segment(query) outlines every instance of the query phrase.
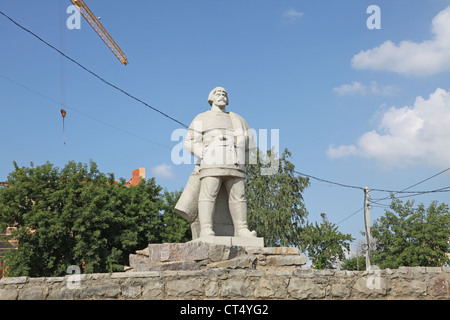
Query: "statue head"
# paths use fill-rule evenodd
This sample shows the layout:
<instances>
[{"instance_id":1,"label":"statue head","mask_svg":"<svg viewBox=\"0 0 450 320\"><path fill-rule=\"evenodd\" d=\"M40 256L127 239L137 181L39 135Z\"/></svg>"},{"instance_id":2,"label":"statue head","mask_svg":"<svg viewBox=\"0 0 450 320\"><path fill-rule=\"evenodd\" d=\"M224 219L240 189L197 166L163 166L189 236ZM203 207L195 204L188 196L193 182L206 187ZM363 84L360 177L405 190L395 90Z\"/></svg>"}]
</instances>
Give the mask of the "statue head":
<instances>
[{"instance_id":1,"label":"statue head","mask_svg":"<svg viewBox=\"0 0 450 320\"><path fill-rule=\"evenodd\" d=\"M227 92L223 87L215 87L210 93L208 97L208 102L211 106L214 104L220 107L224 107L229 104L228 103L228 99Z\"/></svg>"}]
</instances>

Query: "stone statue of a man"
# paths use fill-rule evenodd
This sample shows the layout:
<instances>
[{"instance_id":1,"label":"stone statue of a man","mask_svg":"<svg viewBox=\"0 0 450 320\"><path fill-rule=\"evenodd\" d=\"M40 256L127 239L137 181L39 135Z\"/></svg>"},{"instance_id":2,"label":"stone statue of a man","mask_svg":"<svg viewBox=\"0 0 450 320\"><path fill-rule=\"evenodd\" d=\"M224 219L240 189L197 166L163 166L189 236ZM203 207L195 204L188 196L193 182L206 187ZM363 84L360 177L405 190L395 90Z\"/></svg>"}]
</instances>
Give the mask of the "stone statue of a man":
<instances>
[{"instance_id":1,"label":"stone statue of a man","mask_svg":"<svg viewBox=\"0 0 450 320\"><path fill-rule=\"evenodd\" d=\"M216 235L213 229L214 219L219 192L223 186L226 191L228 209L234 229L234 237L256 237L256 232L248 230L247 221L247 205L244 185L245 171L245 166L248 162L249 154L255 147L255 143L247 122L240 116L232 112L227 112L228 98L227 91L221 87L217 87L210 92L208 99L211 109L196 116L189 127L185 140L185 148L199 160L184 192L176 208L179 213L192 221L194 217L190 217L180 208L187 206L180 203L187 199L197 199L195 217L200 225L198 237L202 238ZM184 195L185 191L189 193L188 197Z\"/></svg>"}]
</instances>

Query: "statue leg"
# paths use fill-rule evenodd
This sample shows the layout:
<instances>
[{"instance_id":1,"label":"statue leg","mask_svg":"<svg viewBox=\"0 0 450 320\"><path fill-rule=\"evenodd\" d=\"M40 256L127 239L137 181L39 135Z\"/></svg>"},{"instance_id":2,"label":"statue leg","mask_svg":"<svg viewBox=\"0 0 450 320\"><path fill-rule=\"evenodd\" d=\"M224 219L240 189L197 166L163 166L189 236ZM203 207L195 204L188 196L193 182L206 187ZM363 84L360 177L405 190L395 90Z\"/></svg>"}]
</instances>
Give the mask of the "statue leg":
<instances>
[{"instance_id":1,"label":"statue leg","mask_svg":"<svg viewBox=\"0 0 450 320\"><path fill-rule=\"evenodd\" d=\"M200 237L215 236L213 229L213 221L215 210L215 201L219 192L221 184L221 177L204 177L201 181L200 191L198 203L198 216L200 224Z\"/></svg>"},{"instance_id":2,"label":"statue leg","mask_svg":"<svg viewBox=\"0 0 450 320\"><path fill-rule=\"evenodd\" d=\"M234 227L234 237L257 237L256 231L249 231L247 223L247 205L245 193L245 187L243 178L232 178L228 179L224 182L229 196L229 206L230 214L232 218Z\"/></svg>"}]
</instances>

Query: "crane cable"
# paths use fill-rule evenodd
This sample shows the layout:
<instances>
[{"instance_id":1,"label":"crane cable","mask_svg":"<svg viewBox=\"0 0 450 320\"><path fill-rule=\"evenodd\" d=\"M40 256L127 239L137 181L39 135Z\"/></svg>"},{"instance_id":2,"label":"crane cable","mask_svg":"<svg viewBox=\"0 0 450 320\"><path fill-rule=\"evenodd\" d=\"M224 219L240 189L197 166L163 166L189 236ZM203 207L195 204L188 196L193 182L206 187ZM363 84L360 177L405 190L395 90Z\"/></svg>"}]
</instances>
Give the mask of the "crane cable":
<instances>
[{"instance_id":1,"label":"crane cable","mask_svg":"<svg viewBox=\"0 0 450 320\"><path fill-rule=\"evenodd\" d=\"M18 27L32 35L45 44L51 48L56 51L70 61L74 63L84 70L86 71L106 84L128 96L133 99L143 104L149 108L159 113L169 119L181 125L186 128L188 128L187 125L172 117L160 110L148 104L142 100L136 97L122 89L104 79L100 76L94 72L85 67L81 64L75 60L65 54L60 50L56 48L31 31L24 27L4 13L0 10L0 14L4 16Z\"/></svg>"},{"instance_id":2,"label":"crane cable","mask_svg":"<svg viewBox=\"0 0 450 320\"><path fill-rule=\"evenodd\" d=\"M62 117L63 127L63 139L64 145L66 144L65 137L65 122L64 124L66 114L66 110L65 110L67 102L66 93L66 82L65 61L63 57L64 56L60 56L60 83L61 81L60 90L60 95L61 107L60 112ZM62 15L60 15L60 22L59 20L60 28L60 47L63 52L65 48L65 23L64 19ZM62 13L63 7L63 3L64 2L60 1L60 10Z\"/></svg>"}]
</instances>

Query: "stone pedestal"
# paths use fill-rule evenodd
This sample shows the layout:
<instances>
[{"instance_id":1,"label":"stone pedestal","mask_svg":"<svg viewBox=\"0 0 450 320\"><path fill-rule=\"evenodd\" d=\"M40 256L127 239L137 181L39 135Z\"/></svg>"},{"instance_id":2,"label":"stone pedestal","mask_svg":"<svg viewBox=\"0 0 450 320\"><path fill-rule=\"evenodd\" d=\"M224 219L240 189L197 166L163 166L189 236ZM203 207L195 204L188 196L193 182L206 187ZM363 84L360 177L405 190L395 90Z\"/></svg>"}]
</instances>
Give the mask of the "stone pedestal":
<instances>
[{"instance_id":1,"label":"stone pedestal","mask_svg":"<svg viewBox=\"0 0 450 320\"><path fill-rule=\"evenodd\" d=\"M200 242L221 245L233 246L252 247L264 247L264 237L242 237L220 236L211 236L207 237L197 238L188 242L191 243Z\"/></svg>"},{"instance_id":2,"label":"stone pedestal","mask_svg":"<svg viewBox=\"0 0 450 320\"><path fill-rule=\"evenodd\" d=\"M126 268L127 272L177 270L197 270L217 268L228 269L286 269L299 268L306 263L306 257L301 255L298 248L282 247L245 246L197 241L196 240L186 243L175 243L151 244L143 250L139 250L134 254L130 254L130 266ZM233 237L224 237L228 242L229 238L233 241ZM221 241L221 237L214 237Z\"/></svg>"}]
</instances>

